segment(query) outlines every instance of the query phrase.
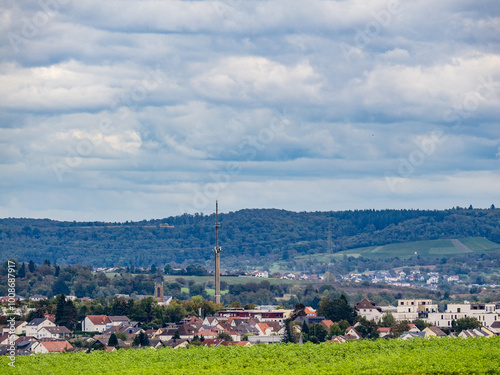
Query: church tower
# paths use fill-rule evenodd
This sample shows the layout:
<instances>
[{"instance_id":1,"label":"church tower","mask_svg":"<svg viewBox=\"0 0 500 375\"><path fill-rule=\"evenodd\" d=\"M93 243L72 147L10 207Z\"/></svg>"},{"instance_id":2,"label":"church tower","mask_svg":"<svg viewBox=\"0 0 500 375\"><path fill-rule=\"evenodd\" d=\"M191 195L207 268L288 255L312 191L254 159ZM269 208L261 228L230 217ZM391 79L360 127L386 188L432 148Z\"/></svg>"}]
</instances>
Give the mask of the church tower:
<instances>
[{"instance_id":1,"label":"church tower","mask_svg":"<svg viewBox=\"0 0 500 375\"><path fill-rule=\"evenodd\" d=\"M163 282L163 278L160 273L161 272L158 272L155 284L154 295L154 299L159 303L157 304L161 305L165 304L164 291Z\"/></svg>"}]
</instances>

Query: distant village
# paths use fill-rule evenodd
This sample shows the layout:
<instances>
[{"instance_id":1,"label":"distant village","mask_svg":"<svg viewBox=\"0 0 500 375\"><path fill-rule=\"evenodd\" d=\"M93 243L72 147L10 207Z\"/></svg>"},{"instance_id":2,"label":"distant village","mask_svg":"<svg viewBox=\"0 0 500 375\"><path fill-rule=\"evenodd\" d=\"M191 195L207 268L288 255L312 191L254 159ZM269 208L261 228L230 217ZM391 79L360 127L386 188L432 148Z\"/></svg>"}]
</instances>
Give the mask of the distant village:
<instances>
[{"instance_id":1,"label":"distant village","mask_svg":"<svg viewBox=\"0 0 500 375\"><path fill-rule=\"evenodd\" d=\"M393 286L412 287L421 287L435 290L440 282L446 282L452 284L461 282L459 275L441 275L437 272L422 272L420 269L410 270L408 274L402 271L397 272L393 270L385 270L373 272L359 273L349 273L345 275L319 274L304 272L271 273L263 270L253 270L248 272L241 270L221 271L222 276L252 277L261 278L275 278L287 280L319 281L323 281L328 278L328 281L347 281L356 283L360 283L366 281L374 284L383 282ZM123 271L126 267L102 267L93 269L98 272L112 273ZM139 267L134 270L140 272L149 273L151 268L143 267ZM182 269L174 269L182 276Z\"/></svg>"}]
</instances>

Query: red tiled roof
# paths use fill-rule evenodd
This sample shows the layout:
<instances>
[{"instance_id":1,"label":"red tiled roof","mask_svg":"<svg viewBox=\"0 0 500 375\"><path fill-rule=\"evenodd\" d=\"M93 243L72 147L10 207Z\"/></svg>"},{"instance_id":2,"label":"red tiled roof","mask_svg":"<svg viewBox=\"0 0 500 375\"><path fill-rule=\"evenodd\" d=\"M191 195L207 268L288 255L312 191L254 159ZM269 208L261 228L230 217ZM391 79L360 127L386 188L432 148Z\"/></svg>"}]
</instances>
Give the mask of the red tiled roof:
<instances>
[{"instance_id":1,"label":"red tiled roof","mask_svg":"<svg viewBox=\"0 0 500 375\"><path fill-rule=\"evenodd\" d=\"M104 325L111 322L107 315L87 315L86 317L95 325Z\"/></svg>"},{"instance_id":2,"label":"red tiled roof","mask_svg":"<svg viewBox=\"0 0 500 375\"><path fill-rule=\"evenodd\" d=\"M74 348L73 347L68 341L50 341L48 342L41 342L41 346L42 345L50 352L62 352L66 350L70 350Z\"/></svg>"}]
</instances>

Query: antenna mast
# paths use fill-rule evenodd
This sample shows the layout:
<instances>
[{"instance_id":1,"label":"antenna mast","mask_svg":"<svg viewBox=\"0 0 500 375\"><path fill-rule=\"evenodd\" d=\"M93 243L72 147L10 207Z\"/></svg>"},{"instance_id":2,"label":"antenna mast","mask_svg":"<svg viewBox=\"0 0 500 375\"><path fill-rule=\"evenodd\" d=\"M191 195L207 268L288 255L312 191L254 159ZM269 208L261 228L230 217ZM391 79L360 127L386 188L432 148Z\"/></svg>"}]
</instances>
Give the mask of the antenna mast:
<instances>
[{"instance_id":1,"label":"antenna mast","mask_svg":"<svg viewBox=\"0 0 500 375\"><path fill-rule=\"evenodd\" d=\"M220 291L220 255L221 249L218 244L218 234L220 226L220 224L218 221L218 201L216 201L216 213L215 220L216 240L215 247L213 250L215 254L215 303L220 303L220 296L221 298Z\"/></svg>"}]
</instances>

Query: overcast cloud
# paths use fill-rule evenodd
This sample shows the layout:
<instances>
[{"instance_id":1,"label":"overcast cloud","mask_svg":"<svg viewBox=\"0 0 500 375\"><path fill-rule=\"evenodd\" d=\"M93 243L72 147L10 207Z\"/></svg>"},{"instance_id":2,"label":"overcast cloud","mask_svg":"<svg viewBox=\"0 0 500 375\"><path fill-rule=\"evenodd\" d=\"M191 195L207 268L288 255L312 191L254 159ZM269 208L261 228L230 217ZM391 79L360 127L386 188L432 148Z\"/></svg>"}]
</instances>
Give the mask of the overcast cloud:
<instances>
[{"instance_id":1,"label":"overcast cloud","mask_svg":"<svg viewBox=\"0 0 500 375\"><path fill-rule=\"evenodd\" d=\"M141 220L195 212L212 213L217 198L223 213L244 208L280 208L299 211L400 208L439 209L471 205L478 207L500 206L500 7L497 1L432 0L260 1L149 1L3 0L0 5L0 217L31 217L70 220Z\"/></svg>"}]
</instances>

